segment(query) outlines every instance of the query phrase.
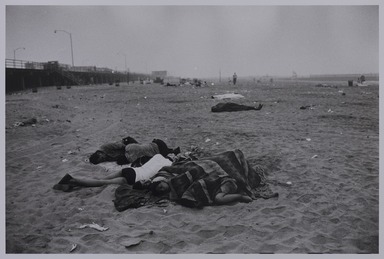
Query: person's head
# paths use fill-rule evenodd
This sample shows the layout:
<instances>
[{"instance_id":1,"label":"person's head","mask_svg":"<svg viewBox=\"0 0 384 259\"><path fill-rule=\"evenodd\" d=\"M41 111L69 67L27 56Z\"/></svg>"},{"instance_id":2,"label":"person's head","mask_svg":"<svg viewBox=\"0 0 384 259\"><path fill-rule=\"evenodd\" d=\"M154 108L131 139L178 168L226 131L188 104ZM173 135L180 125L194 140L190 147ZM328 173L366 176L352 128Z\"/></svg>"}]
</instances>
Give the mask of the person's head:
<instances>
[{"instance_id":1,"label":"person's head","mask_svg":"<svg viewBox=\"0 0 384 259\"><path fill-rule=\"evenodd\" d=\"M96 152L92 154L89 158L90 163L95 164L97 164L107 161L107 155L103 152L99 150L96 151Z\"/></svg>"},{"instance_id":2,"label":"person's head","mask_svg":"<svg viewBox=\"0 0 384 259\"><path fill-rule=\"evenodd\" d=\"M169 149L165 142L159 139L153 139L153 143L157 144L159 151L159 153L165 157L166 156L170 153L171 153L171 149Z\"/></svg>"},{"instance_id":3,"label":"person's head","mask_svg":"<svg viewBox=\"0 0 384 259\"><path fill-rule=\"evenodd\" d=\"M127 137L122 139L122 143L125 145L136 143L138 143L135 139L129 136Z\"/></svg>"},{"instance_id":4,"label":"person's head","mask_svg":"<svg viewBox=\"0 0 384 259\"><path fill-rule=\"evenodd\" d=\"M158 181L151 183L151 184L149 188L152 193L157 196L160 196L165 194L169 192L170 190L169 184L165 181Z\"/></svg>"}]
</instances>

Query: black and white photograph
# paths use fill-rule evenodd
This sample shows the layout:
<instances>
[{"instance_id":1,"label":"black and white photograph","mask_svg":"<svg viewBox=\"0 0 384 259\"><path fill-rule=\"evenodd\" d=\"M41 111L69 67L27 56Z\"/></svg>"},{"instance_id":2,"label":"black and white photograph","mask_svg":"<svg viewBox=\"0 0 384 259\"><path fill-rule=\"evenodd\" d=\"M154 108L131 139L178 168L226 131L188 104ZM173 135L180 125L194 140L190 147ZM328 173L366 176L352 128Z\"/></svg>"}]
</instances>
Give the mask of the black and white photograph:
<instances>
[{"instance_id":1,"label":"black and white photograph","mask_svg":"<svg viewBox=\"0 0 384 259\"><path fill-rule=\"evenodd\" d=\"M379 129L380 1L307 1L203 1L78 1L74 2L5 0L2 9L4 15L3 64L3 165L4 255L107 255L173 255L311 255L315 254L363 256L380 254L379 221L379 170L380 152Z\"/></svg>"}]
</instances>

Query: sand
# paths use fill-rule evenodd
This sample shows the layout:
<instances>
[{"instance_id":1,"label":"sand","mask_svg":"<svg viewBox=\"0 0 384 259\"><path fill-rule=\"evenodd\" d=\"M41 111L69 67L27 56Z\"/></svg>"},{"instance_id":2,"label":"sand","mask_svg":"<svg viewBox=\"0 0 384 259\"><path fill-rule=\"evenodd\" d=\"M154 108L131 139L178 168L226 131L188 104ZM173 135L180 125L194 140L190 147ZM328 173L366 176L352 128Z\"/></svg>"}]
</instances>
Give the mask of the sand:
<instances>
[{"instance_id":1,"label":"sand","mask_svg":"<svg viewBox=\"0 0 384 259\"><path fill-rule=\"evenodd\" d=\"M293 254L326 253L338 254L379 253L379 85L347 87L347 82L336 83L334 87L317 87L315 83L305 82L275 81L273 85L240 82L236 87L218 84L203 88L132 84L79 86L59 90L54 87L39 88L37 94L30 91L6 96L6 196L5 201L6 233L6 253L71 254L174 254L189 253L198 254L215 253L258 254L262 253ZM171 202L164 207L149 206L117 212L112 201L116 185L76 190L68 193L53 190L52 186L67 173L84 177L102 177L113 169L88 163L86 158L102 144L117 141L126 136L131 136L144 143L159 137L172 147L179 146L184 153L195 146L202 150L202 156L240 148L252 164L260 164L266 167L272 190L280 193L278 198L256 200L250 203L192 209ZM234 101L247 105L264 104L262 110L227 113L211 113L210 108L222 100L211 99L213 94L239 93L245 97ZM79 226L94 223L109 229L103 231ZM36 124L21 126L19 124L32 118L37 118Z\"/></svg>"}]
</instances>

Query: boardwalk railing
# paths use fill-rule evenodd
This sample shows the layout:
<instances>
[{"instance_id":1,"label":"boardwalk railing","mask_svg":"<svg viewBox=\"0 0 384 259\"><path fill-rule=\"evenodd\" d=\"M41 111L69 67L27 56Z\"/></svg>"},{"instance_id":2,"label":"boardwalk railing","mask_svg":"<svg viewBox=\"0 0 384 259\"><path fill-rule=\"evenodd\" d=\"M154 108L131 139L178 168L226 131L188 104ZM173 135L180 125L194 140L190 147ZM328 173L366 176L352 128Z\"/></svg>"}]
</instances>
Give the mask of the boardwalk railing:
<instances>
[{"instance_id":1,"label":"boardwalk railing","mask_svg":"<svg viewBox=\"0 0 384 259\"><path fill-rule=\"evenodd\" d=\"M5 62L6 69L7 68L26 69L34 69L43 70L44 68L44 63L27 61L21 60L10 59L6 59Z\"/></svg>"}]
</instances>

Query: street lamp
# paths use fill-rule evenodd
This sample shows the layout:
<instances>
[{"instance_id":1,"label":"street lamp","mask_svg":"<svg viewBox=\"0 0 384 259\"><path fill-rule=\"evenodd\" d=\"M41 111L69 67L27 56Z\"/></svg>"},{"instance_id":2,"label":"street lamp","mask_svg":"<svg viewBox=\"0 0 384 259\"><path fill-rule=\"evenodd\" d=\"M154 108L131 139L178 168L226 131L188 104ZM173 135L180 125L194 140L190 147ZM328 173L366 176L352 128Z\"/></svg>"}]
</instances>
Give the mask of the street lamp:
<instances>
[{"instance_id":1,"label":"street lamp","mask_svg":"<svg viewBox=\"0 0 384 259\"><path fill-rule=\"evenodd\" d=\"M14 69L16 67L15 63L16 57L16 51L20 49L26 50L25 49L24 47L20 47L18 48L17 48L13 50L14 52L14 59L13 57Z\"/></svg>"},{"instance_id":2,"label":"street lamp","mask_svg":"<svg viewBox=\"0 0 384 259\"><path fill-rule=\"evenodd\" d=\"M72 65L74 68L74 64L73 51L72 38L71 33L68 32L64 30L55 30L54 33L56 33L60 31L65 33L69 35L70 37L71 49Z\"/></svg>"}]
</instances>

